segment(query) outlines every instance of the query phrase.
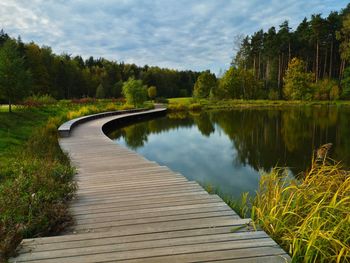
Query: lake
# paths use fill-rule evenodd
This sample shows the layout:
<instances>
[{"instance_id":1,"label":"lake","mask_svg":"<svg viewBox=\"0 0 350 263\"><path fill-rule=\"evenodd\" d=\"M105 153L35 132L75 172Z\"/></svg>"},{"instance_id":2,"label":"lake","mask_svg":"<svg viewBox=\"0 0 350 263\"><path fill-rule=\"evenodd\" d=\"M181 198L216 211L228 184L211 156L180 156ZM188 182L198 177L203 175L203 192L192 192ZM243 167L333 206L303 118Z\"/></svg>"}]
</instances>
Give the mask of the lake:
<instances>
[{"instance_id":1,"label":"lake","mask_svg":"<svg viewBox=\"0 0 350 263\"><path fill-rule=\"evenodd\" d=\"M291 175L296 176L310 167L311 159L315 149L326 143L333 143L331 158L342 162L344 166L349 167L350 161L350 107L326 106L293 107L288 108L217 110L194 113L171 113L166 116L121 127L108 134L115 142L134 150L148 159L156 162L182 174L191 180L217 188L223 193L238 198L244 191L254 194L257 189L260 175L271 170L274 166L287 167Z\"/></svg>"}]
</instances>

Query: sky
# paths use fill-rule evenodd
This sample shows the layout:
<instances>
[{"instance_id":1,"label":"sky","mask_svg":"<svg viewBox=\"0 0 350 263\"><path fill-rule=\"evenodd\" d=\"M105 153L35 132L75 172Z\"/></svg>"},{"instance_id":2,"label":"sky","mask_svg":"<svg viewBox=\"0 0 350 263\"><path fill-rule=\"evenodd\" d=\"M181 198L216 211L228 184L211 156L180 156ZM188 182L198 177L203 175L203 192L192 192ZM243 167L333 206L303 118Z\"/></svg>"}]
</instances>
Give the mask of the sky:
<instances>
[{"instance_id":1,"label":"sky","mask_svg":"<svg viewBox=\"0 0 350 263\"><path fill-rule=\"evenodd\" d=\"M213 73L218 73L228 68L235 52L234 47L234 38L240 34L249 35L261 29L267 29L272 26L278 27L284 20L288 20L291 27L295 28L305 16L309 18L311 14L320 13L326 16L332 11L338 11L346 6L349 1L341 0L171 0L107 0L103 1L87 0L0 0L0 27L12 37L20 36L24 42L33 41L40 45L49 45L56 54L66 53L74 55L80 55L86 58L90 56L103 57L121 62L134 63L141 66L146 64L150 65L184 70L188 69L200 71L210 69Z\"/></svg>"}]
</instances>

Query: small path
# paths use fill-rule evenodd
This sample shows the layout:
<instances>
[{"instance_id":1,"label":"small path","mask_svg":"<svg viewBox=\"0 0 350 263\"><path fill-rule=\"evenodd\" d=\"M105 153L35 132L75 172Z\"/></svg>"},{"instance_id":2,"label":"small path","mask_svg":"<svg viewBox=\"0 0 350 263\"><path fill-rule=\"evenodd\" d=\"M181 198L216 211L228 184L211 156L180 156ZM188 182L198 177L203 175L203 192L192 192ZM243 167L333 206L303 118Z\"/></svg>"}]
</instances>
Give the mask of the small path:
<instances>
[{"instance_id":1,"label":"small path","mask_svg":"<svg viewBox=\"0 0 350 263\"><path fill-rule=\"evenodd\" d=\"M86 122L75 127L69 137L60 139L61 148L67 152L78 169L76 177L78 184L77 198L71 202L70 209L76 222L72 229L60 236L29 239L23 240L19 256L10 262L60 262L64 263L113 262L241 262L285 262L291 259L264 231L255 231L247 225L250 219L242 219L216 195L210 195L195 182L188 181L185 177L155 163L124 147L117 145L103 134L101 127L112 120L132 116L159 113L163 109L155 109L146 112L130 113L102 118Z\"/></svg>"}]
</instances>

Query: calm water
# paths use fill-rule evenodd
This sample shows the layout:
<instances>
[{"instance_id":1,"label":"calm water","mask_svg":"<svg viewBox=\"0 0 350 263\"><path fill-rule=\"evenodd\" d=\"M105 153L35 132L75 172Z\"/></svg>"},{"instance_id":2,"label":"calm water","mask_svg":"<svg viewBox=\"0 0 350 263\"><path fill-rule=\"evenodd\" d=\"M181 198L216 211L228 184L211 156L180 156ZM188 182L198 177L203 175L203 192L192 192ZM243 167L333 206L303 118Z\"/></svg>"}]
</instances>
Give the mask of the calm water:
<instances>
[{"instance_id":1,"label":"calm water","mask_svg":"<svg viewBox=\"0 0 350 263\"><path fill-rule=\"evenodd\" d=\"M243 192L249 192L253 194L257 188L260 174L264 171L269 171L273 166L288 167L291 173L296 175L309 167L313 150L325 143L333 143L332 158L342 161L345 166L350 166L350 108L324 107L273 109L251 109L224 111L212 111L195 114L169 114L165 117L138 123L118 129L108 135L117 143L132 149L149 159L157 162L181 173L191 180L217 187L223 192L237 198Z\"/></svg>"}]
</instances>

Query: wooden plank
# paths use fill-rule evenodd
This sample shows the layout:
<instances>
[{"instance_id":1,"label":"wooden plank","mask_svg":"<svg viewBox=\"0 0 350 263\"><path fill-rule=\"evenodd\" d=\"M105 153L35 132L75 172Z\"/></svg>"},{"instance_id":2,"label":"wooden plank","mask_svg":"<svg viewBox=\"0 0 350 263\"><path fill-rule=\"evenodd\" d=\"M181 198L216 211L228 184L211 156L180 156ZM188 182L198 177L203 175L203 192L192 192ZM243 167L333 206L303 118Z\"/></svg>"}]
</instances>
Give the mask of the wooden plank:
<instances>
[{"instance_id":1,"label":"wooden plank","mask_svg":"<svg viewBox=\"0 0 350 263\"><path fill-rule=\"evenodd\" d=\"M91 219L101 217L112 217L121 216L129 217L132 215L142 217L142 215L145 215L170 212L176 213L180 213L184 210L213 208L214 209L219 210L223 209L227 209L228 207L227 205L221 202L214 202L212 203L189 204L184 205L172 206L163 207L147 208L143 208L136 210L130 210L118 211L114 212L112 211L108 211L103 213L87 214L75 215L75 220L87 219Z\"/></svg>"},{"instance_id":2,"label":"wooden plank","mask_svg":"<svg viewBox=\"0 0 350 263\"><path fill-rule=\"evenodd\" d=\"M207 228L214 228L221 227L225 226L235 228L239 226L244 226L251 221L248 219L240 219L234 220L230 217L225 217L221 218L218 218L214 223L212 219L206 219L184 220L180 222L160 223L162 224L157 223L144 225L138 225L116 228L115 228L110 231L92 233L70 234L59 236L46 237L40 238L28 239L22 240L23 244L30 242L45 243L59 243L69 241L87 240L94 239L112 237L134 235L140 235L152 233L158 233L182 230L189 230Z\"/></svg>"},{"instance_id":3,"label":"wooden plank","mask_svg":"<svg viewBox=\"0 0 350 263\"><path fill-rule=\"evenodd\" d=\"M68 257L114 252L121 251L128 251L152 249L176 246L181 246L197 244L202 244L218 242L226 242L231 241L237 243L249 241L250 242L266 242L269 238L265 233L260 231L261 232L250 232L240 233L238 236L231 233L196 236L169 239L153 240L133 242L119 242L101 245L99 244L92 246L86 246L78 248L67 248L63 251L57 249L46 251L23 253L17 260L33 260L53 258Z\"/></svg>"},{"instance_id":4,"label":"wooden plank","mask_svg":"<svg viewBox=\"0 0 350 263\"><path fill-rule=\"evenodd\" d=\"M215 228L204 228L188 230L181 230L168 232L152 233L137 235L103 237L103 238L88 239L73 241L67 240L63 242L49 243L43 242L39 242L35 239L24 243L26 245L19 251L22 253L27 253L32 252L35 248L35 252L44 251L62 250L69 248L75 248L96 246L100 246L112 244L119 244L137 242L157 241L164 240L184 238L188 238L204 236L224 234L229 234L238 240L241 239L247 239L263 237L269 237L264 231L258 231L248 232L248 231L238 232L231 233L231 227L217 227Z\"/></svg>"},{"instance_id":5,"label":"wooden plank","mask_svg":"<svg viewBox=\"0 0 350 263\"><path fill-rule=\"evenodd\" d=\"M229 210L223 211L215 211L196 213L191 213L174 215L164 216L152 217L140 218L136 218L120 220L112 220L105 222L83 223L79 222L74 228L75 231L79 231L83 230L92 229L96 231L110 227L114 227L128 225L144 224L153 223L167 222L193 219L208 218L212 218L214 221L216 217L228 216L232 216L233 219L240 219L234 212Z\"/></svg>"},{"instance_id":6,"label":"wooden plank","mask_svg":"<svg viewBox=\"0 0 350 263\"><path fill-rule=\"evenodd\" d=\"M49 253L45 252L37 252L44 254L42 258L40 254L32 259L35 253L29 253L25 254L16 262L52 262L50 263L62 262L62 258L67 263L79 263L83 262L88 263L96 262L117 261L131 259L142 259L152 257L187 254L193 254L201 252L207 252L227 250L239 250L241 253L235 253L234 257L239 258L251 256L253 248L264 248L262 255L272 255L268 253L272 253L275 252L276 245L274 241L269 238L261 238L263 239L241 240L238 242L227 241L207 243L201 243L185 245L171 246L146 249L132 249L124 251L118 250L118 248L113 249L109 248L109 251L104 251L100 253L96 251L98 247L94 247L90 248L87 255L64 256L66 252L60 253L59 257L54 257L57 255L50 251ZM278 249L280 254L280 249Z\"/></svg>"}]
</instances>

